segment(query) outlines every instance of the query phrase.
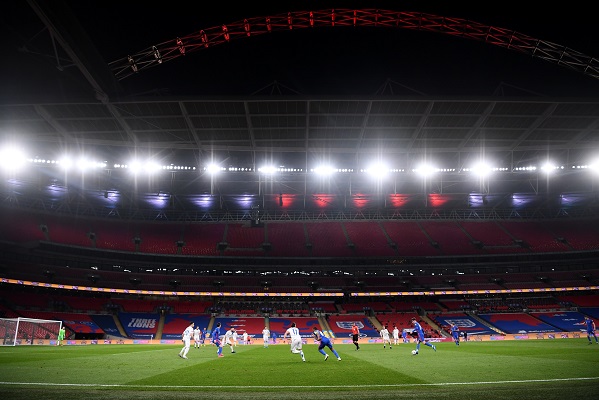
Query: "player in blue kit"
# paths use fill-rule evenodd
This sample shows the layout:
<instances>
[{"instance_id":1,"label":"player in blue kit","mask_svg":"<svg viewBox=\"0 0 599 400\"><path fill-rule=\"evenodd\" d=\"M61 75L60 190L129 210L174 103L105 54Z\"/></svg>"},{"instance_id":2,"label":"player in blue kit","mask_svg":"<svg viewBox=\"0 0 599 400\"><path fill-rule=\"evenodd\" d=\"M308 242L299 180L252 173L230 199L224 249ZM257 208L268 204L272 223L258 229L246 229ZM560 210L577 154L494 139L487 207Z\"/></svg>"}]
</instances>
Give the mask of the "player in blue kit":
<instances>
[{"instance_id":1,"label":"player in blue kit","mask_svg":"<svg viewBox=\"0 0 599 400\"><path fill-rule=\"evenodd\" d=\"M599 344L599 341L596 335L595 330L596 332L596 327L595 323L593 319L587 316L584 320L583 322L579 323L579 325L586 325L586 329L588 341L589 341L589 345L592 344L591 335L595 338L596 343Z\"/></svg>"},{"instance_id":2,"label":"player in blue kit","mask_svg":"<svg viewBox=\"0 0 599 400\"><path fill-rule=\"evenodd\" d=\"M333 353L337 357L338 361L342 361L340 357L336 350L334 349L330 339L325 336L322 331L320 331L315 325L313 328L313 334L315 339L320 342L319 346L318 351L325 356L324 360L326 361L330 356L324 351L324 347L328 347Z\"/></svg>"},{"instance_id":3,"label":"player in blue kit","mask_svg":"<svg viewBox=\"0 0 599 400\"><path fill-rule=\"evenodd\" d=\"M451 324L451 334L456 345L459 346L460 344L460 333L459 328L457 325L453 324Z\"/></svg>"},{"instance_id":4,"label":"player in blue kit","mask_svg":"<svg viewBox=\"0 0 599 400\"><path fill-rule=\"evenodd\" d=\"M417 334L417 340L416 338L417 343L416 348L414 355L418 355L420 347L420 343L424 343L424 345L431 347L435 352L436 350L436 346L431 344L427 341L425 339L424 332L421 326L417 321L416 318L412 318L412 324L414 325L414 329Z\"/></svg>"},{"instance_id":5,"label":"player in blue kit","mask_svg":"<svg viewBox=\"0 0 599 400\"><path fill-rule=\"evenodd\" d=\"M201 331L200 338L200 342L202 347L205 346L205 342L207 338L208 332L207 333L207 328L205 328Z\"/></svg>"},{"instance_id":6,"label":"player in blue kit","mask_svg":"<svg viewBox=\"0 0 599 400\"><path fill-rule=\"evenodd\" d=\"M408 333L406 329L404 329L402 330L402 334L403 342L405 343L409 343L410 341L410 339L408 337Z\"/></svg>"},{"instance_id":7,"label":"player in blue kit","mask_svg":"<svg viewBox=\"0 0 599 400\"><path fill-rule=\"evenodd\" d=\"M220 330L221 324L219 321L212 333L212 343L217 346L217 356L220 357L225 357L222 353L222 346L220 338Z\"/></svg>"}]
</instances>

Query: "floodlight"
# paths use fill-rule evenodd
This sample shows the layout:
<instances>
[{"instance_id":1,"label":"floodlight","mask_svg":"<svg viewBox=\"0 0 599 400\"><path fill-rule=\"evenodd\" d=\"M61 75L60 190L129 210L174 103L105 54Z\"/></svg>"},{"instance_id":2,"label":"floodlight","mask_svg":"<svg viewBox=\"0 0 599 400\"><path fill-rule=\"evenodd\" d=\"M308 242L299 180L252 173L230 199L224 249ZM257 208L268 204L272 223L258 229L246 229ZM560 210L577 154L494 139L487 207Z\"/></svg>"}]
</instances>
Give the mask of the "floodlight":
<instances>
[{"instance_id":1,"label":"floodlight","mask_svg":"<svg viewBox=\"0 0 599 400\"><path fill-rule=\"evenodd\" d=\"M131 161L128 165L128 167L127 167L132 173L137 174L140 170L141 172L142 164L137 161Z\"/></svg>"},{"instance_id":2,"label":"floodlight","mask_svg":"<svg viewBox=\"0 0 599 400\"><path fill-rule=\"evenodd\" d=\"M161 170L161 166L159 164L149 161L151 162L147 162L144 167L145 171L150 174L157 172Z\"/></svg>"},{"instance_id":3,"label":"floodlight","mask_svg":"<svg viewBox=\"0 0 599 400\"><path fill-rule=\"evenodd\" d=\"M591 162L588 167L589 169L596 173L599 173L599 159L596 159Z\"/></svg>"},{"instance_id":4,"label":"floodlight","mask_svg":"<svg viewBox=\"0 0 599 400\"><path fill-rule=\"evenodd\" d=\"M206 171L210 174L214 174L218 173L221 169L218 165L214 164L208 164L206 167Z\"/></svg>"},{"instance_id":5,"label":"floodlight","mask_svg":"<svg viewBox=\"0 0 599 400\"><path fill-rule=\"evenodd\" d=\"M326 166L319 166L313 169L313 172L320 175L331 175L337 171L334 167L325 165Z\"/></svg>"},{"instance_id":6,"label":"floodlight","mask_svg":"<svg viewBox=\"0 0 599 400\"><path fill-rule=\"evenodd\" d=\"M541 170L548 174L552 173L559 167L556 167L553 163L549 162L546 162L546 163L542 165Z\"/></svg>"},{"instance_id":7,"label":"floodlight","mask_svg":"<svg viewBox=\"0 0 599 400\"><path fill-rule=\"evenodd\" d=\"M474 166L470 169L473 173L481 177L485 177L491 174L493 170L493 168L488 165L484 163L479 163Z\"/></svg>"},{"instance_id":8,"label":"floodlight","mask_svg":"<svg viewBox=\"0 0 599 400\"><path fill-rule=\"evenodd\" d=\"M59 166L65 170L69 170L73 165L73 161L70 157L66 156L65 156L58 161Z\"/></svg>"},{"instance_id":9,"label":"floodlight","mask_svg":"<svg viewBox=\"0 0 599 400\"><path fill-rule=\"evenodd\" d=\"M13 147L8 147L0 150L0 163L4 169L12 170L16 170L24 165L27 159L24 154L20 149Z\"/></svg>"},{"instance_id":10,"label":"floodlight","mask_svg":"<svg viewBox=\"0 0 599 400\"><path fill-rule=\"evenodd\" d=\"M88 160L84 158L80 158L76 163L77 169L83 172L87 170L96 166L96 163L92 161Z\"/></svg>"},{"instance_id":11,"label":"floodlight","mask_svg":"<svg viewBox=\"0 0 599 400\"><path fill-rule=\"evenodd\" d=\"M389 171L389 169L386 165L380 164L373 164L364 171L367 172L367 173L378 178L381 178L387 175Z\"/></svg>"},{"instance_id":12,"label":"floodlight","mask_svg":"<svg viewBox=\"0 0 599 400\"><path fill-rule=\"evenodd\" d=\"M127 164L123 164L119 167L128 169L131 173L136 174L144 172L148 174L154 173L162 169L160 165L154 162L150 161L143 163L139 161L135 160ZM100 163L96 163L96 166L101 167Z\"/></svg>"},{"instance_id":13,"label":"floodlight","mask_svg":"<svg viewBox=\"0 0 599 400\"><path fill-rule=\"evenodd\" d=\"M438 170L438 169L430 165L424 164L413 170L413 171L418 174L423 176L426 177L430 176L439 171Z\"/></svg>"},{"instance_id":14,"label":"floodlight","mask_svg":"<svg viewBox=\"0 0 599 400\"><path fill-rule=\"evenodd\" d=\"M277 172L277 169L273 166L263 166L265 167L258 168L258 171L265 174L273 174Z\"/></svg>"}]
</instances>

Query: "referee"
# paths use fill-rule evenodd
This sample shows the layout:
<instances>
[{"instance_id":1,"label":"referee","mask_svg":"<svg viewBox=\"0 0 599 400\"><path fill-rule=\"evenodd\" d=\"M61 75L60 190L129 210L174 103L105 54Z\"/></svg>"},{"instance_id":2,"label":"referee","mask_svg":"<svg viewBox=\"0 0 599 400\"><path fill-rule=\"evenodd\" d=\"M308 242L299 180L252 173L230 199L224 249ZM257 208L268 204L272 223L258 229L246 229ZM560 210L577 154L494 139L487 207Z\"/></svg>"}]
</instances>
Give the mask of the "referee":
<instances>
[{"instance_id":1,"label":"referee","mask_svg":"<svg viewBox=\"0 0 599 400\"><path fill-rule=\"evenodd\" d=\"M352 326L352 338L353 342L356 347L356 351L360 349L359 343L358 345L359 333L359 329L356 324L355 321Z\"/></svg>"}]
</instances>

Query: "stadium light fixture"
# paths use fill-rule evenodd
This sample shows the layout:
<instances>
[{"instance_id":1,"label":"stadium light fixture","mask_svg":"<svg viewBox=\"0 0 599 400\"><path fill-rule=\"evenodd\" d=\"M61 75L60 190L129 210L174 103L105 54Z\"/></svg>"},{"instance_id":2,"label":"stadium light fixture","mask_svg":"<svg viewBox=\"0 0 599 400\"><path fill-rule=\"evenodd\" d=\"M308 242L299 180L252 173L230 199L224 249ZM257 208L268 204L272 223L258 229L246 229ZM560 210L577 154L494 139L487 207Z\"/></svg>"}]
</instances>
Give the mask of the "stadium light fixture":
<instances>
[{"instance_id":1,"label":"stadium light fixture","mask_svg":"<svg viewBox=\"0 0 599 400\"><path fill-rule=\"evenodd\" d=\"M541 166L541 170L545 173L547 174L551 174L555 172L560 169L563 169L563 166L557 166L551 162L549 161L547 162Z\"/></svg>"},{"instance_id":2,"label":"stadium light fixture","mask_svg":"<svg viewBox=\"0 0 599 400\"><path fill-rule=\"evenodd\" d=\"M128 164L115 164L115 168L127 169L133 174L137 175L141 173L152 174L158 172L164 168L160 165L152 161L142 162L137 160L133 160Z\"/></svg>"},{"instance_id":3,"label":"stadium light fixture","mask_svg":"<svg viewBox=\"0 0 599 400\"><path fill-rule=\"evenodd\" d=\"M382 179L383 178L389 173L389 169L386 165L381 163L376 163L378 164L373 164L364 170L363 171L374 177L378 179Z\"/></svg>"},{"instance_id":4,"label":"stadium light fixture","mask_svg":"<svg viewBox=\"0 0 599 400\"><path fill-rule=\"evenodd\" d=\"M154 174L162 170L162 166L157 163L150 161L148 161L144 166L144 170L149 174Z\"/></svg>"},{"instance_id":5,"label":"stadium light fixture","mask_svg":"<svg viewBox=\"0 0 599 400\"><path fill-rule=\"evenodd\" d=\"M94 162L87 159L83 157L81 157L74 164L78 171L83 172L85 172L90 169L94 168L95 164Z\"/></svg>"},{"instance_id":6,"label":"stadium light fixture","mask_svg":"<svg viewBox=\"0 0 599 400\"><path fill-rule=\"evenodd\" d=\"M58 160L58 164L63 170L67 171L71 169L73 165L74 164L72 159L68 156L65 156Z\"/></svg>"},{"instance_id":7,"label":"stadium light fixture","mask_svg":"<svg viewBox=\"0 0 599 400\"><path fill-rule=\"evenodd\" d=\"M273 166L264 166L259 168L258 167L258 171L264 174L271 175L276 173L277 172L277 168Z\"/></svg>"},{"instance_id":8,"label":"stadium light fixture","mask_svg":"<svg viewBox=\"0 0 599 400\"><path fill-rule=\"evenodd\" d=\"M589 169L595 173L599 173L599 158L592 161L591 162L588 166L584 166Z\"/></svg>"},{"instance_id":9,"label":"stadium light fixture","mask_svg":"<svg viewBox=\"0 0 599 400\"><path fill-rule=\"evenodd\" d=\"M212 175L216 174L222 171L223 169L216 164L212 163L206 166L206 172L207 172Z\"/></svg>"},{"instance_id":10,"label":"stadium light fixture","mask_svg":"<svg viewBox=\"0 0 599 400\"><path fill-rule=\"evenodd\" d=\"M414 172L424 177L428 177L440 171L439 170L439 169L427 164L423 164L412 170Z\"/></svg>"},{"instance_id":11,"label":"stadium light fixture","mask_svg":"<svg viewBox=\"0 0 599 400\"><path fill-rule=\"evenodd\" d=\"M331 175L337 172L337 171L338 170L331 166L327 165L323 165L315 168L311 171L318 175L327 176Z\"/></svg>"},{"instance_id":12,"label":"stadium light fixture","mask_svg":"<svg viewBox=\"0 0 599 400\"><path fill-rule=\"evenodd\" d=\"M494 170L492 167L485 163L479 163L470 168L471 172L482 178L489 176L493 171Z\"/></svg>"},{"instance_id":13,"label":"stadium light fixture","mask_svg":"<svg viewBox=\"0 0 599 400\"><path fill-rule=\"evenodd\" d=\"M0 151L0 162L3 169L10 170L14 171L19 169L25 164L27 159L25 156L24 152L20 149L12 146L8 146Z\"/></svg>"},{"instance_id":14,"label":"stadium light fixture","mask_svg":"<svg viewBox=\"0 0 599 400\"><path fill-rule=\"evenodd\" d=\"M138 174L142 169L142 165L140 162L136 161L131 161L131 162L127 164L125 168L127 168L130 172L134 174Z\"/></svg>"}]
</instances>

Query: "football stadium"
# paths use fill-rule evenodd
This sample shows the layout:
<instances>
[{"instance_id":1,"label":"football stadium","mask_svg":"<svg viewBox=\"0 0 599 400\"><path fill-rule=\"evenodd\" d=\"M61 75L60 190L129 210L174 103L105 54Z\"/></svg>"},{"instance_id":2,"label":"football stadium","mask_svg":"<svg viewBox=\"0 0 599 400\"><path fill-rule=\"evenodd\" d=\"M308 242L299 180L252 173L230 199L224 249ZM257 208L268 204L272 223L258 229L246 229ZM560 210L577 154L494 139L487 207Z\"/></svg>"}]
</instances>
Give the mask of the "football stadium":
<instances>
[{"instance_id":1,"label":"football stadium","mask_svg":"<svg viewBox=\"0 0 599 400\"><path fill-rule=\"evenodd\" d=\"M599 133L599 49L591 13L580 10L547 10L546 17L509 0L500 9L443 2L290 1L283 4L151 4L140 2L8 0L1 25L5 45L0 96L0 390L3 399L314 399L404 398L409 399L534 399L593 398L599 395Z\"/></svg>"}]
</instances>

